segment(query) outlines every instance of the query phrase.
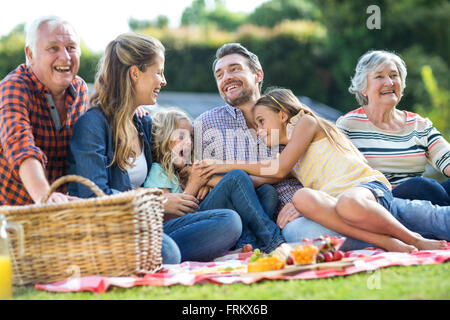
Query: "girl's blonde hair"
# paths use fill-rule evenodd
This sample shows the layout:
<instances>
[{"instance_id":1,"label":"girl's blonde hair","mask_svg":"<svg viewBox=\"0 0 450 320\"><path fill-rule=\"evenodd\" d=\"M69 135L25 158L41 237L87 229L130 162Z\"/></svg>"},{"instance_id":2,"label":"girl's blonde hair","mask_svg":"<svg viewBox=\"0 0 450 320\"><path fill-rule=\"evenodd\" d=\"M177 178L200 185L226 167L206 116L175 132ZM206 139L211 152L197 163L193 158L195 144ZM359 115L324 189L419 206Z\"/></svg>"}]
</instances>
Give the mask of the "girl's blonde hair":
<instances>
[{"instance_id":1,"label":"girl's blonde hair","mask_svg":"<svg viewBox=\"0 0 450 320\"><path fill-rule=\"evenodd\" d=\"M99 63L99 69L96 76L95 85L95 91L90 100L90 107L99 107L105 114L110 124L114 149L114 154L111 166L116 165L123 170L126 171L127 166L132 166L130 159L136 159L137 156L132 148L132 141L134 134L137 134L137 129L132 119L136 110L135 95L135 89L129 71L130 67L136 66L144 73L148 66L152 65L158 55L164 55L165 48L158 39L147 36L131 32L120 35L114 40L109 43L102 58Z\"/></svg>"},{"instance_id":2,"label":"girl's blonde hair","mask_svg":"<svg viewBox=\"0 0 450 320\"><path fill-rule=\"evenodd\" d=\"M297 116L310 115L316 120L320 128L322 129L330 143L342 152L354 152L365 162L366 162L365 158L342 131L329 121L317 115L307 106L298 100L291 90L282 88L269 88L261 98L256 102L255 106L260 105L264 105L273 111L278 113L282 111L288 116L288 123L290 123L293 118Z\"/></svg>"},{"instance_id":3,"label":"girl's blonde hair","mask_svg":"<svg viewBox=\"0 0 450 320\"><path fill-rule=\"evenodd\" d=\"M180 110L174 108L156 112L152 117L152 156L154 161L160 164L171 181L178 180L183 184L185 177L175 170L172 159L171 143L174 139L173 135L179 127L180 121L185 120L191 123L191 120L187 114Z\"/></svg>"}]
</instances>

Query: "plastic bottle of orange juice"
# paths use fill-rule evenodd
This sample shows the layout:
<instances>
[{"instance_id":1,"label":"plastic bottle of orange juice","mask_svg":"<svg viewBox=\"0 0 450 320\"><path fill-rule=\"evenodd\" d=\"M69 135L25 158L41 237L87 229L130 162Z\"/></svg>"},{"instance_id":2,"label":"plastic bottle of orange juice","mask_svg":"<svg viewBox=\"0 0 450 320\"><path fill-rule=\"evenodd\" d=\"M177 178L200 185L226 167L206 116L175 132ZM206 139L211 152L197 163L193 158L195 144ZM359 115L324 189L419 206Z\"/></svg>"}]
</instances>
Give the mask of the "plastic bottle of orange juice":
<instances>
[{"instance_id":1,"label":"plastic bottle of orange juice","mask_svg":"<svg viewBox=\"0 0 450 320\"><path fill-rule=\"evenodd\" d=\"M23 230L21 225L15 222L7 222L5 215L0 215L0 299L8 299L12 298L12 276L11 259L9 254L8 239L6 229L15 229L19 233L20 247L20 254L23 255Z\"/></svg>"}]
</instances>

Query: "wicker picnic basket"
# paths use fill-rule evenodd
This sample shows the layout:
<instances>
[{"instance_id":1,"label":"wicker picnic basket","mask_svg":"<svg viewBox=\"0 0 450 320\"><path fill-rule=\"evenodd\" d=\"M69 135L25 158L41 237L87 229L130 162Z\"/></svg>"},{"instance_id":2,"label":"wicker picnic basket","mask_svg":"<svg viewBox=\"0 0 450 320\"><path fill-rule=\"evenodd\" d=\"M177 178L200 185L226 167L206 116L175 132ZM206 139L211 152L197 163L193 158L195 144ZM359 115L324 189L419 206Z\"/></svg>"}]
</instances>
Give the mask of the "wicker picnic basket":
<instances>
[{"instance_id":1,"label":"wicker picnic basket","mask_svg":"<svg viewBox=\"0 0 450 320\"><path fill-rule=\"evenodd\" d=\"M107 196L90 180L69 174L55 181L41 204L25 206L0 206L0 214L5 214L7 221L15 221L22 225L24 233L24 254L20 256L19 235L12 232L8 234L13 272L13 285L18 286L39 283L49 283L89 275L116 276L130 276L154 272L160 268L162 263L161 251L162 243L163 203L162 191L156 188L143 188L114 195ZM69 182L77 182L86 185L96 194L98 198L82 199L66 203L52 204L45 203L48 198L58 187Z\"/></svg>"}]
</instances>

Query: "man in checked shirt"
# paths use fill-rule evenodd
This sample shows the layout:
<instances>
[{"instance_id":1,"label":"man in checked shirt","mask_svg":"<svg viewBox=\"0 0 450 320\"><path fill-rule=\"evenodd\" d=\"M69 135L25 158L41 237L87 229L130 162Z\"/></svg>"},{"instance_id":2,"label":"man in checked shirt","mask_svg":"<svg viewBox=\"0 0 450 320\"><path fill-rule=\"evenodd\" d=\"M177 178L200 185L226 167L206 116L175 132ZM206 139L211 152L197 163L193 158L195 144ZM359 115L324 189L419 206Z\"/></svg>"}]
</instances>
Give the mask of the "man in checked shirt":
<instances>
[{"instance_id":1,"label":"man in checked shirt","mask_svg":"<svg viewBox=\"0 0 450 320\"><path fill-rule=\"evenodd\" d=\"M27 63L20 65L0 82L0 205L22 205L40 202L50 189L49 185L67 172L67 151L74 123L85 110L88 99L88 91L86 83L77 75L79 67L81 50L79 37L71 25L57 17L45 17L36 20L31 24L27 33L25 51ZM73 199L62 191L53 193L47 202L61 202Z\"/></svg>"},{"instance_id":2,"label":"man in checked shirt","mask_svg":"<svg viewBox=\"0 0 450 320\"><path fill-rule=\"evenodd\" d=\"M228 43L217 50L216 59L213 64L213 70L219 92L227 105L215 108L200 115L194 122L195 156L197 160L206 159L256 161L270 158L279 150L270 150L262 139L256 137L256 127L253 121L252 109L255 103L259 99L264 75L258 57L239 44L235 43ZM277 189L280 201L278 208L277 224L282 229L289 222L301 216L290 202L294 193L302 186L296 178L288 178L281 181L272 178L252 177L256 187L264 183L272 184Z\"/></svg>"}]
</instances>

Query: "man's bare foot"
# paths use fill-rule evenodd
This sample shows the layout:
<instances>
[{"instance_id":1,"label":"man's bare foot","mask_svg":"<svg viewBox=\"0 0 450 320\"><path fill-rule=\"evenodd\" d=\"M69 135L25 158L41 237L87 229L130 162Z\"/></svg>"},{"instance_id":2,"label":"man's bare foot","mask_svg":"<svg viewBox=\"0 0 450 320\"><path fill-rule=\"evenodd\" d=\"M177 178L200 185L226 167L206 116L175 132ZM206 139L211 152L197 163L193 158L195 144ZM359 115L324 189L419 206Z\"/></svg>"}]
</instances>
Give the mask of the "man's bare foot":
<instances>
[{"instance_id":1,"label":"man's bare foot","mask_svg":"<svg viewBox=\"0 0 450 320\"><path fill-rule=\"evenodd\" d=\"M386 237L388 238L382 248L388 251L397 252L404 252L408 253L417 252L418 250L415 246L409 245L405 243L400 240L390 237Z\"/></svg>"}]
</instances>

